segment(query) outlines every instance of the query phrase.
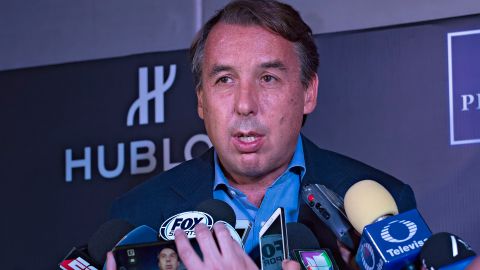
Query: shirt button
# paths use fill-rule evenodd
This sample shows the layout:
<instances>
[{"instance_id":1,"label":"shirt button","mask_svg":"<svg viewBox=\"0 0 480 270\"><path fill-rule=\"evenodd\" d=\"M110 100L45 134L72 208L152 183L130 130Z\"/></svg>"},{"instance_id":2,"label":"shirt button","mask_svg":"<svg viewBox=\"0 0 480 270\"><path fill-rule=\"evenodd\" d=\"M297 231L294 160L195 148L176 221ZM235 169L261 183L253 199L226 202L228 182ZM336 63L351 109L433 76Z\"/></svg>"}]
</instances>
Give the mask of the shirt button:
<instances>
[{"instance_id":1,"label":"shirt button","mask_svg":"<svg viewBox=\"0 0 480 270\"><path fill-rule=\"evenodd\" d=\"M237 195L236 194L236 192L232 190L230 190L230 194L233 196Z\"/></svg>"}]
</instances>

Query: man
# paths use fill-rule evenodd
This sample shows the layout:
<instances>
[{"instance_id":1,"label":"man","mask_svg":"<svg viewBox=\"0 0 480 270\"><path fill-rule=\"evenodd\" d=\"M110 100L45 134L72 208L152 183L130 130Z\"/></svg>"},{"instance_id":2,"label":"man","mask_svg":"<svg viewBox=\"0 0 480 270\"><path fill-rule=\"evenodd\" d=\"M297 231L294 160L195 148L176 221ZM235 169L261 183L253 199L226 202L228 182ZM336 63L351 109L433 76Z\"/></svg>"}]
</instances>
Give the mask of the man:
<instances>
[{"instance_id":1,"label":"man","mask_svg":"<svg viewBox=\"0 0 480 270\"><path fill-rule=\"evenodd\" d=\"M191 48L192 69L195 77L198 102L198 114L204 121L207 133L214 147L198 158L186 162L142 184L117 200L112 209L113 216L125 219L135 224L145 224L157 229L163 221L174 214L192 209L201 202L210 198L225 200L234 210L238 219L248 219L253 225L245 249L254 259L258 254L258 233L263 222L279 207L285 208L287 222L299 221L306 224L314 231L323 246L332 248L341 269L342 265L335 239L300 201L299 192L301 184L320 183L342 196L351 185L363 179L374 179L387 188L396 200L401 212L415 207L415 201L411 187L382 172L344 156L318 148L300 133L305 117L315 109L317 98L318 78L316 72L318 65L318 55L311 31L296 11L289 6L273 1L246 0L232 2L210 19L199 32Z\"/></svg>"},{"instance_id":2,"label":"man","mask_svg":"<svg viewBox=\"0 0 480 270\"><path fill-rule=\"evenodd\" d=\"M179 262L177 253L174 249L167 247L165 247L159 252L157 256L158 262L158 269L161 270L177 270L179 266Z\"/></svg>"}]
</instances>

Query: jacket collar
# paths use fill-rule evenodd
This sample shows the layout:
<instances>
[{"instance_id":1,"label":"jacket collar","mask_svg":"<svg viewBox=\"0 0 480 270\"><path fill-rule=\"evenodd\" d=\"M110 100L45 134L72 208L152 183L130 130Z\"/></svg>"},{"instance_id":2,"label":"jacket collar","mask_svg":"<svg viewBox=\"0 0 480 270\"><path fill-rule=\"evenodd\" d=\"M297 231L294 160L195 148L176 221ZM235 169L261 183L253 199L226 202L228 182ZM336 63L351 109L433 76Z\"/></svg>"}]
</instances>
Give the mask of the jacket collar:
<instances>
[{"instance_id":1,"label":"jacket collar","mask_svg":"<svg viewBox=\"0 0 480 270\"><path fill-rule=\"evenodd\" d=\"M213 198L214 168L214 150L213 146L198 158L191 161L193 163L185 170L193 169L193 172L189 173L189 177L183 177L171 185L171 190L187 202L187 206L193 207L205 200ZM305 175L302 181L303 184L323 182L319 179L318 164L319 160L316 160L315 151L318 148L301 133L305 161L306 171ZM197 179L192 182L192 178Z\"/></svg>"}]
</instances>

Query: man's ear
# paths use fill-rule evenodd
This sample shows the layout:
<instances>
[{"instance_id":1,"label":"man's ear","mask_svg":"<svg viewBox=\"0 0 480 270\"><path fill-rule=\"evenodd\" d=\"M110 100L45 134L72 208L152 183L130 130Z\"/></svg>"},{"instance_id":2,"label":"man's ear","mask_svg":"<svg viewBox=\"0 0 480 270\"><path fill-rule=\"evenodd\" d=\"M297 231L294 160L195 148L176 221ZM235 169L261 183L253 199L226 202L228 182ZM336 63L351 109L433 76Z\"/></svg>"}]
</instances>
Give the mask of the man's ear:
<instances>
[{"instance_id":1,"label":"man's ear","mask_svg":"<svg viewBox=\"0 0 480 270\"><path fill-rule=\"evenodd\" d=\"M305 92L304 107L304 114L308 114L312 112L315 108L317 103L318 87L318 75L315 73L312 77L308 86Z\"/></svg>"},{"instance_id":2,"label":"man's ear","mask_svg":"<svg viewBox=\"0 0 480 270\"><path fill-rule=\"evenodd\" d=\"M197 88L196 90L197 100L197 112L200 118L203 119L204 119L204 110L203 97L204 93L202 89L201 88Z\"/></svg>"}]
</instances>

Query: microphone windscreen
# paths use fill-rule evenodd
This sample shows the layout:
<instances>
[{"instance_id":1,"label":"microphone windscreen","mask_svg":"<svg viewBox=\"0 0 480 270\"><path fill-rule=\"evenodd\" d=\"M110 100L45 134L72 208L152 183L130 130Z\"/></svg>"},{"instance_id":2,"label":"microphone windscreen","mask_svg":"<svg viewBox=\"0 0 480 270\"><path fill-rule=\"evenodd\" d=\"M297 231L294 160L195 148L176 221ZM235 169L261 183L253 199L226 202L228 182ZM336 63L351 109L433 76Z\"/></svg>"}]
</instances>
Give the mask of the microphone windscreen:
<instances>
[{"instance_id":1,"label":"microphone windscreen","mask_svg":"<svg viewBox=\"0 0 480 270\"><path fill-rule=\"evenodd\" d=\"M441 232L433 235L428 239L422 248L420 255L423 264L429 269L438 269L476 255L467 243L457 236L453 234L445 232Z\"/></svg>"},{"instance_id":2,"label":"microphone windscreen","mask_svg":"<svg viewBox=\"0 0 480 270\"><path fill-rule=\"evenodd\" d=\"M209 214L210 214L215 222L220 220L228 223L234 227L236 223L236 216L234 210L225 202L220 200L212 199L208 200L204 201L197 206L195 210Z\"/></svg>"},{"instance_id":3,"label":"microphone windscreen","mask_svg":"<svg viewBox=\"0 0 480 270\"><path fill-rule=\"evenodd\" d=\"M106 254L115 246L118 241L133 229L135 228L133 225L123 220L118 219L114 219L106 222L100 226L97 230L90 238L88 242L88 252L91 258L99 265L103 265L106 259Z\"/></svg>"},{"instance_id":4,"label":"microphone windscreen","mask_svg":"<svg viewBox=\"0 0 480 270\"><path fill-rule=\"evenodd\" d=\"M290 250L299 249L320 249L320 246L315 236L311 230L305 225L301 223L293 222L291 223L287 223L287 227L288 243Z\"/></svg>"},{"instance_id":5,"label":"microphone windscreen","mask_svg":"<svg viewBox=\"0 0 480 270\"><path fill-rule=\"evenodd\" d=\"M398 209L394 199L388 191L381 185L375 181L371 180L362 180L351 186L346 192L344 200L344 206L348 219L357 232L362 233L364 227L374 222L379 218L388 215L394 215L398 214Z\"/></svg>"},{"instance_id":6,"label":"microphone windscreen","mask_svg":"<svg viewBox=\"0 0 480 270\"><path fill-rule=\"evenodd\" d=\"M158 232L146 225L142 225L127 233L117 244L116 242L116 246L129 245L147 243L156 242L158 239Z\"/></svg>"}]
</instances>

